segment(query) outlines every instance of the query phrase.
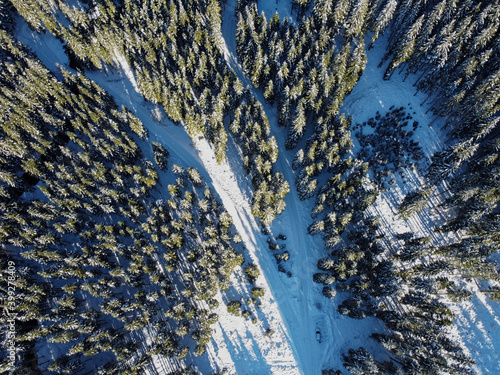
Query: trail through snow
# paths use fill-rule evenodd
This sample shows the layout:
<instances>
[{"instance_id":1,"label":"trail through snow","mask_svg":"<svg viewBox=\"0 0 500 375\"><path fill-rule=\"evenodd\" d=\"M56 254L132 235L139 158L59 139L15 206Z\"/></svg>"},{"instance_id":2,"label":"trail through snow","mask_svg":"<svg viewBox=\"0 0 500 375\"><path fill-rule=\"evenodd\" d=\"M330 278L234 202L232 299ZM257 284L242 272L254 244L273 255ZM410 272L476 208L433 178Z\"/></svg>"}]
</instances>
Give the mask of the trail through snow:
<instances>
[{"instance_id":1,"label":"trail through snow","mask_svg":"<svg viewBox=\"0 0 500 375\"><path fill-rule=\"evenodd\" d=\"M243 327L241 320L235 321L227 314L220 320L218 336L222 335L224 340L217 340L209 345L209 352L216 354L216 358L226 367L231 366L236 370L235 374L300 374L293 343L290 339L288 328L282 318L279 303L277 303L273 294L273 283L266 280L269 276L268 267L269 257L262 253L266 248L266 243L261 235L259 227L251 212L250 197L240 189L235 173L227 163L217 164L212 148L206 140L200 137L194 141L194 146L198 151L205 169L211 177L213 186L221 199L226 209L232 216L234 225L240 234L254 264L259 265L264 272L258 279L256 284L265 288L267 296L263 298L262 312L271 329L276 332L277 338L271 337L271 342L263 337L264 331L257 332L261 327L254 329L248 326ZM253 356L253 360L240 355L248 350ZM248 347L248 343L257 346L252 352ZM234 347L234 340L239 341L242 347ZM245 173L239 169L238 174ZM261 367L265 365L267 370Z\"/></svg>"},{"instance_id":2,"label":"trail through snow","mask_svg":"<svg viewBox=\"0 0 500 375\"><path fill-rule=\"evenodd\" d=\"M306 374L319 374L322 368L342 369L341 354L351 347L355 348L362 346L376 348L374 342L368 338L371 332L384 330L379 321L370 319L355 321L338 314L334 304L322 297L319 286L313 285L311 278L316 269L317 260L326 255L321 239L307 235L306 229L310 222L311 202L300 202L293 185L295 175L290 166L293 157L284 147L285 132L277 126L276 110L266 103L261 92L255 89L243 72L236 55L236 21L234 17L234 1L228 1L223 16L224 56L241 81L249 87L262 104L271 124L272 133L278 141L280 153L277 166L292 186L286 200L287 208L274 222L272 228L275 233L286 232L293 247L290 251L292 278L288 281L280 278L271 284L274 290L286 289L288 299L278 300L284 318L294 329L290 333L296 347L302 372ZM421 162L423 170L429 165L431 155L444 146L442 124L428 111L429 104L422 105L426 98L426 94L418 93L413 85L416 76L406 77L397 71L388 82L383 79L384 68L377 67L383 56L387 36L381 36L373 49L368 52L368 63L364 73L352 92L346 98L340 111L352 116L353 124L365 122L379 111L383 115L391 106L404 107L419 124L413 138L419 142L427 159ZM479 374L500 373L500 329L497 304L486 299L476 288L477 297L455 309L457 326L451 332L463 345L476 362L475 371ZM369 211L373 215L381 218L382 224L381 231L390 239L397 233L413 232L420 236L431 236L436 244L446 242L453 238L453 234L438 234L432 231L432 227L446 218L439 210L426 210L408 220L401 219L397 214L397 207L407 193L422 185L424 181L417 171L405 170L404 177L395 174L396 184L381 194ZM268 20L274 14L273 1L259 1L259 10L264 11ZM314 339L314 331L319 328L323 333L323 342L319 346ZM291 16L286 9L279 6L279 1L276 8L281 18ZM430 207L436 207L443 197L431 197ZM356 139L352 137L356 147L360 147Z\"/></svg>"},{"instance_id":3,"label":"trail through snow","mask_svg":"<svg viewBox=\"0 0 500 375\"><path fill-rule=\"evenodd\" d=\"M134 83L130 81L126 70L113 73L92 72L87 74L114 96L118 103L128 106L147 128L152 142L156 141L166 146L170 153L169 163L195 167L199 170L207 183L215 189L225 208L233 218L234 225L241 235L253 263L259 264L262 257L261 249L265 248L265 240L261 238L258 226L250 211L250 192L242 190L238 183L239 176L245 176L243 169L234 172L228 164L217 164L213 150L203 136L192 141L183 127L174 125L171 121L165 118L160 121L153 119L164 114L162 109L144 101L141 95L136 92ZM271 287L263 275L257 280L257 286L265 287L266 294L262 299L262 310L252 309L254 314L259 318L260 323L255 325L241 317L236 317L228 313L223 302L215 312L221 317L214 329L213 339L207 347L207 358L192 359L203 374L216 370L226 370L228 374L298 374L299 372L288 330L280 314L280 309L271 292ZM233 284L241 295L250 295L250 290L241 290L239 279L245 278L240 268L237 275L232 278ZM168 368L169 362L157 358L156 365L162 375L162 368ZM269 327L276 332L270 339L265 336L265 331ZM248 187L249 181L243 177L242 182ZM219 293L220 302L224 299Z\"/></svg>"},{"instance_id":4,"label":"trail through snow","mask_svg":"<svg viewBox=\"0 0 500 375\"><path fill-rule=\"evenodd\" d=\"M135 92L140 93L140 91L134 74L126 58L122 55L116 52L115 57L115 61L121 68L132 85L135 91Z\"/></svg>"},{"instance_id":5,"label":"trail through snow","mask_svg":"<svg viewBox=\"0 0 500 375\"><path fill-rule=\"evenodd\" d=\"M259 90L255 90L243 71L236 54L236 20L234 14L236 1L230 0L226 3L223 15L222 31L224 38L224 57L237 76L261 103L271 124L271 133L277 139L280 152L276 166L292 187L285 200L287 206L284 212L278 216L271 228L273 235L283 234L287 235L286 249L290 254L290 260L283 266L293 274L290 278L277 271L277 266L265 242L263 247L264 251L261 258L264 272L270 281L270 286L282 313L286 326L293 328L288 332L296 349L297 360L300 366L300 372L307 375L320 374L322 369L327 368L341 369L342 365L340 353L345 352L348 348L366 345L370 333L384 329L376 319L357 321L341 315L336 311L336 303L322 296L320 286L313 283L312 276L317 270L316 264L319 259L327 255L322 238L309 236L306 229L311 222L310 214L313 201L300 201L294 185L295 173L291 167L292 153L285 150L286 129L278 128L276 110L268 104ZM262 2L268 19L271 2ZM316 341L316 330L321 331L321 343ZM279 14L281 18L290 14ZM256 233L257 238L263 236ZM262 5L259 1L259 11Z\"/></svg>"}]
</instances>

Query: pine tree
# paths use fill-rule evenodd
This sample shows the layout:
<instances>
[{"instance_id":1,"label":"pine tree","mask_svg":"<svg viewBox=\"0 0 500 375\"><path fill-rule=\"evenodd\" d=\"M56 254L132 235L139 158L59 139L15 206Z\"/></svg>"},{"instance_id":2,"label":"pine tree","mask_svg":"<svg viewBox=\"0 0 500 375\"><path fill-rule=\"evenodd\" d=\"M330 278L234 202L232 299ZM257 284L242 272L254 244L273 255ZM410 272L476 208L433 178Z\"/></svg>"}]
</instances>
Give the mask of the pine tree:
<instances>
[{"instance_id":1,"label":"pine tree","mask_svg":"<svg viewBox=\"0 0 500 375\"><path fill-rule=\"evenodd\" d=\"M394 56L390 62L388 67L384 75L384 79L388 79L390 76L390 72L391 72L402 63L409 59L412 54L413 54L415 46L418 33L423 24L424 20L424 16L422 15L411 26L398 44L399 44L398 50L394 54Z\"/></svg>"},{"instance_id":2,"label":"pine tree","mask_svg":"<svg viewBox=\"0 0 500 375\"><path fill-rule=\"evenodd\" d=\"M380 11L376 16L373 22L372 30L374 34L373 35L370 41L370 48L372 47L374 42L379 36L388 26L392 18L397 6L397 0L387 0Z\"/></svg>"}]
</instances>

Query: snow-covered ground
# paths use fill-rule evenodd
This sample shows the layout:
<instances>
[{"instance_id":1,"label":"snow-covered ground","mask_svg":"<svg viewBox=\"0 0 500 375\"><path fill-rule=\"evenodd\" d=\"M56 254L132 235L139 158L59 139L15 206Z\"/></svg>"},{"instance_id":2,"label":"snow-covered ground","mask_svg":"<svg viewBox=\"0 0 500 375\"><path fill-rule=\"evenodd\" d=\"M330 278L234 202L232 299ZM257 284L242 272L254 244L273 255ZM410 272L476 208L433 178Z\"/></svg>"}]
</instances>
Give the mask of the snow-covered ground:
<instances>
[{"instance_id":1,"label":"snow-covered ground","mask_svg":"<svg viewBox=\"0 0 500 375\"><path fill-rule=\"evenodd\" d=\"M306 229L310 222L311 202L300 202L293 187L286 199L287 208L272 225L273 233L287 233L291 258L288 266L293 276L288 282L282 273L279 280L291 300L279 301L284 317L294 328L290 334L297 348L301 370L305 374L318 374L322 368L342 368L340 354L351 347L356 348L362 345L369 348L373 343L367 337L373 332L383 330L376 320L356 321L338 314L335 305L320 295L320 288L312 283L311 276L316 270L316 261L325 255L321 238L307 236ZM426 94L418 93L413 85L417 77L411 75L405 79L397 70L389 81L382 80L387 63L382 68L377 67L385 52L386 37L382 36L368 53L368 62L365 72L351 93L346 98L340 111L352 116L353 124L365 122L379 111L383 116L391 106L402 107L420 124L413 137L420 144L427 159L420 163L423 171L429 164L434 151L442 149L445 136L441 129L442 123L434 118L427 104L421 105L426 99ZM453 309L457 316L453 335L460 341L477 364L474 370L479 374L492 374L500 372L500 331L498 303L489 301L480 293L470 301ZM382 230L388 239L399 233L412 232L420 236L431 236L436 244L454 237L432 232L434 225L445 219L440 211L428 209L408 220L401 219L397 214L397 207L407 193L425 183L418 170L405 170L404 177L395 174L396 184L382 194L370 209L370 213L381 218ZM228 1L223 17L223 33L225 40L225 58L246 86L252 87L250 81L244 76L236 55L234 1ZM285 150L284 143L285 133L278 128L275 110L266 103L260 90L251 90L263 105L272 127L272 132L278 141L280 152L278 162L279 170L284 173L286 180L293 184L295 177L290 167L293 155ZM290 8L283 6L273 9L274 1L259 1L259 10L264 11L268 20L277 9L281 19L290 16ZM319 346L314 340L314 333L317 327L322 331L322 342ZM431 197L429 208L437 207L443 197ZM279 284L271 282L273 290L280 289ZM301 302L296 308L293 303L295 299Z\"/></svg>"},{"instance_id":2,"label":"snow-covered ground","mask_svg":"<svg viewBox=\"0 0 500 375\"><path fill-rule=\"evenodd\" d=\"M294 185L295 173L291 168L294 153L285 151L286 130L278 127L276 109L266 103L261 92L253 89L251 83L244 75L237 59L235 34L236 22L234 15L235 0L229 0L226 4L223 16L224 56L244 85L250 87L254 95L262 104L271 125L271 132L277 139L280 152L278 159L277 166L291 186L291 190L285 200L287 205L285 211L276 219L271 228L273 235L283 234L287 235L286 248L290 254L290 259L283 267L292 274L289 279L284 273L278 272L276 262L264 242L261 264L280 308L286 325L291 328L289 334L295 346L301 374L320 374L322 369L327 368L341 369L342 365L340 353L345 353L349 347L370 346L366 341L372 332L384 330L380 322L374 319L354 320L339 314L336 310L336 303L322 296L320 286L313 283L312 276L317 270L316 264L319 259L327 255L321 238L308 235L307 228L311 221L310 213L313 201L300 202ZM275 2L259 2L259 10L264 10L268 19L274 14L274 9L269 10ZM290 15L290 3L280 0L279 4L289 3L287 7L277 9L281 19ZM321 343L316 342L316 330L321 331Z\"/></svg>"},{"instance_id":3,"label":"snow-covered ground","mask_svg":"<svg viewBox=\"0 0 500 375\"><path fill-rule=\"evenodd\" d=\"M282 22L286 18L293 22L296 22L297 12L298 11L294 9L292 13L292 1L288 0L258 0L258 8L260 12L264 12L265 15L268 22L277 12Z\"/></svg>"},{"instance_id":4,"label":"snow-covered ground","mask_svg":"<svg viewBox=\"0 0 500 375\"><path fill-rule=\"evenodd\" d=\"M241 170L234 172L228 164L220 165L216 163L213 151L207 141L201 137L193 141L181 126L177 126L168 120L160 108L144 101L129 78L133 74L122 65L122 69L113 73L89 72L87 75L112 94L119 105L124 103L148 128L151 140L163 143L170 153L169 163L196 167L210 186L214 188L225 207L233 218L235 226L242 238L252 262L259 264L265 239L255 235L261 234L256 222L250 212L250 201L249 182L243 178L247 191L242 191L237 182L245 173ZM298 366L288 331L280 315L280 308L270 292L271 288L265 277L260 277L256 284L266 289L266 294L262 299L262 309L253 311L259 319L259 324L253 324L248 320L228 314L223 303L215 312L221 317L214 329L213 339L208 346L206 356L196 360L196 364L202 373L209 373L215 370L227 369L228 374L299 374ZM249 290L243 290L238 280L244 277L240 268L238 274L233 277L233 286L243 295L250 295ZM264 336L267 328L272 328L275 332L271 339ZM162 120L157 122L158 113L162 114ZM157 360L158 365L164 366L164 361ZM218 297L221 302L223 298L220 294Z\"/></svg>"},{"instance_id":5,"label":"snow-covered ground","mask_svg":"<svg viewBox=\"0 0 500 375\"><path fill-rule=\"evenodd\" d=\"M250 321L228 314L223 305L217 311L220 317L206 355L196 361L203 374L226 368L229 374L319 374L323 368L342 369L341 356L348 348L373 345L368 337L372 332L384 330L379 321L370 318L359 321L338 314L336 310L337 297L333 302L322 296L320 287L312 282L317 260L326 255L321 238L309 236L305 230L310 223L311 201L302 202L298 199L293 183L295 176L290 166L293 155L284 149L285 132L277 126L275 109L264 102L262 94L257 90L252 90L263 105L280 148L278 168L291 184L291 191L286 198L287 208L274 222L271 229L274 236L285 233L290 260L283 265L291 274L291 278L279 272L272 252L268 249L266 239L250 212L251 185L241 168L237 147L230 142L228 150L228 162L219 166L215 161L212 149L203 138L192 141L183 128L168 121L160 108L146 102L138 92L133 74L122 59L116 67L102 72L87 72L88 76L113 95L118 104L127 106L148 128L151 140L164 144L171 154L170 163L196 167L218 194L240 233L249 256L263 271L256 284L266 288L262 309L256 312L260 322L254 326ZM396 72L390 81L383 81L383 68L376 68L383 53L385 42L382 38L368 54L368 67L351 94L347 97L341 111L353 116L353 123L360 123L375 115L377 110L384 114L392 105L413 108L410 112L420 124L415 136L420 143L427 157L442 146L441 135L437 123L435 128L427 126L433 119L430 113L426 114L427 106L419 106L426 96L415 93L411 76L403 83L403 76ZM457 326L455 333L477 363L476 370L478 374L500 374L500 327L498 303L489 302L483 295L479 294L470 301L456 308ZM403 233L410 230L422 235L429 235L432 221L441 220L438 214L430 215L423 214L406 221L396 216L396 208L410 187L423 183L418 174L409 171L406 184L397 176L395 185L377 200L371 211L382 219L385 234ZM48 68L57 71L59 63L67 69L68 62L61 43L50 35L34 33L20 20L16 34L19 40L32 48ZM236 0L228 0L224 8L223 20L224 56L244 84L251 86L243 74L236 56L234 7ZM292 17L289 0L260 0L259 6L269 20L277 10L281 18ZM170 364L157 358L155 373L169 373ZM276 332L270 339L264 335L268 326ZM315 332L319 329L322 335L321 343L317 342ZM235 276L235 281L243 277L240 269Z\"/></svg>"},{"instance_id":6,"label":"snow-covered ground","mask_svg":"<svg viewBox=\"0 0 500 375\"><path fill-rule=\"evenodd\" d=\"M253 327L247 322L220 311L221 318L218 324L215 338L208 347L209 356L214 359L214 364L221 365L234 374L298 374L300 366L297 362L294 343L290 338L289 330L281 315L281 306L273 293L275 281L272 275L269 271L269 255L264 253L267 249L267 242L260 232L259 226L251 213L249 182L245 179L238 179L238 176L245 176L241 164L233 163L233 167L227 163L217 164L213 150L207 141L200 137L194 141L194 146L198 151L205 169L211 177L213 186L221 199L226 209L232 216L234 225L240 234L253 263L259 266L263 271L263 276L258 278L256 284L263 287L267 291L263 299L263 306L260 312L265 323L265 327L261 325ZM228 150L229 158L240 158L233 146ZM265 328L269 328L275 331L274 335L269 339L265 337ZM239 288L236 278L233 284Z\"/></svg>"},{"instance_id":7,"label":"snow-covered ground","mask_svg":"<svg viewBox=\"0 0 500 375\"><path fill-rule=\"evenodd\" d=\"M407 107L406 111L420 124L413 138L419 142L427 159L421 166L423 171L429 164L430 158L434 152L443 148L446 135L442 131L442 122L434 118L427 103L420 105L426 100L426 94L416 93L416 89L413 85L417 78L411 75L404 81L404 73L399 74L399 69L394 73L389 81L383 81L383 75L387 62L380 68L376 68L385 51L386 39L383 35L375 44L375 48L368 52L368 62L365 72L351 93L346 98L341 110L353 117L353 124L365 122L379 111L383 116L393 104L396 107ZM481 293L476 283L472 281L466 285L475 294L470 301L451 307L457 317L451 333L476 363L474 369L477 374L500 374L500 303L489 301L485 295ZM446 219L442 211L434 209L445 196L433 194L427 208L407 220L401 219L397 214L397 207L407 193L424 184L424 180L418 172L413 170L405 170L403 179L399 174L395 174L396 184L381 194L369 211L373 215L381 218L381 230L388 239L399 233L412 232L419 236L427 236L432 238L435 244L441 244L454 238L453 234L444 235L431 230L437 223L441 223ZM353 142L358 146L354 136Z\"/></svg>"},{"instance_id":8,"label":"snow-covered ground","mask_svg":"<svg viewBox=\"0 0 500 375\"><path fill-rule=\"evenodd\" d=\"M253 311L259 319L259 324L229 314L223 303L215 312L221 317L214 329L213 339L208 346L207 355L195 361L201 373L210 373L216 370L226 369L228 374L301 374L300 368L288 329L280 314L280 307L273 295L271 285L266 278L272 261L270 253L267 257L261 253L267 249L267 243L250 211L251 185L241 167L234 172L228 164L218 165L215 160L214 153L207 141L201 138L192 141L182 126L175 125L167 119L162 109L145 101L138 91L134 75L124 58L117 56L117 67L113 68L107 67L105 71L89 71L85 74L111 94L119 106L124 105L132 111L144 124L149 132L150 140L162 143L170 152L169 163L195 167L199 170L208 184L215 189L226 209L232 216L237 229L242 236L244 243L252 262L261 266L264 272L257 280L257 285L267 290L265 296L261 299L263 308ZM23 21L19 19L17 38L32 49L49 69L57 73L60 65L69 71L68 62L60 42L48 34L38 34L31 31ZM173 369L171 362L155 356L154 361L156 368L153 373L167 374ZM241 289L243 285L237 280L245 278L240 268L238 272L233 278L233 287L243 295L250 296L250 291ZM269 339L265 334L266 328L271 328L275 333ZM260 264L263 257L267 261L267 265ZM234 150L232 157L239 157ZM245 187L240 189L238 181ZM222 302L223 298L220 294L218 298Z\"/></svg>"},{"instance_id":9,"label":"snow-covered ground","mask_svg":"<svg viewBox=\"0 0 500 375\"><path fill-rule=\"evenodd\" d=\"M426 212L404 221L397 216L397 207L407 193L420 187L425 183L420 174L430 165L430 159L434 152L443 148L444 144L441 129L442 124L439 120L430 125L435 119L427 105L420 106L427 96L422 93L417 93L413 84L416 78L411 75L404 81L404 73L400 74L398 69L388 81L383 80L383 76L387 63L381 67L377 67L385 52L384 48L387 44L385 36L381 36L376 42L374 48L367 52L368 62L364 73L352 91L346 98L340 110L347 115L351 116L353 125L362 123L375 116L379 112L382 116L389 111L391 107L404 107L407 113L412 116L412 121L417 121L419 125L413 136L414 140L418 142L427 160L420 161L421 171L410 169L404 169L404 177L397 173L390 177L395 177L396 183L380 195L373 206L369 209L370 213L381 218L384 233L392 235L411 231L419 236L430 235L432 224L443 219L436 212L431 216ZM355 147L352 151L356 152L360 147L356 137L352 136ZM366 134L372 129L367 125L364 132ZM437 205L439 201L431 201L432 205Z\"/></svg>"}]
</instances>

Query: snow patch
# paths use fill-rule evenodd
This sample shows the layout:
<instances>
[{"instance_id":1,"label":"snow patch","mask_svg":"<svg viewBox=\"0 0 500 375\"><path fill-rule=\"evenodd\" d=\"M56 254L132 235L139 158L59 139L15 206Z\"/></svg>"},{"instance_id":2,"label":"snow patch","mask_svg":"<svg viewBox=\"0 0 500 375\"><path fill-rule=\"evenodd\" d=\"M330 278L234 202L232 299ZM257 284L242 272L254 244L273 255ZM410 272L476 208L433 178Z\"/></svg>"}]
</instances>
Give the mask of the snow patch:
<instances>
[{"instance_id":1,"label":"snow patch","mask_svg":"<svg viewBox=\"0 0 500 375\"><path fill-rule=\"evenodd\" d=\"M258 8L260 12L264 12L268 22L277 12L282 22L286 18L293 23L296 23L296 10L295 12L295 16L292 12L292 5L293 1L287 0L258 0Z\"/></svg>"},{"instance_id":2,"label":"snow patch","mask_svg":"<svg viewBox=\"0 0 500 375\"><path fill-rule=\"evenodd\" d=\"M233 317L223 310L218 312L221 317L215 330L214 341L208 347L209 358L214 356L220 364L238 374L270 373L275 374L301 374L290 340L290 335L281 315L280 308L276 302L265 273L257 279L256 284L264 288L267 294L262 298L262 312L266 320L270 322L270 328L276 332L271 339L265 338L265 333L260 326L251 326L246 322L242 325L242 318ZM193 141L194 146L198 151L205 169L211 177L213 185L228 212L232 216L234 225L240 234L253 262L262 269L260 262L267 259L261 255L262 245L254 233L260 233L259 227L251 214L250 198L241 191L234 173L227 163L217 164L213 149L205 138L199 137ZM238 282L234 280L233 286L239 286Z\"/></svg>"},{"instance_id":3,"label":"snow patch","mask_svg":"<svg viewBox=\"0 0 500 375\"><path fill-rule=\"evenodd\" d=\"M114 60L121 68L137 93L140 93L140 91L136 80L133 72L126 58L121 54L117 52L115 52L115 58Z\"/></svg>"}]
</instances>

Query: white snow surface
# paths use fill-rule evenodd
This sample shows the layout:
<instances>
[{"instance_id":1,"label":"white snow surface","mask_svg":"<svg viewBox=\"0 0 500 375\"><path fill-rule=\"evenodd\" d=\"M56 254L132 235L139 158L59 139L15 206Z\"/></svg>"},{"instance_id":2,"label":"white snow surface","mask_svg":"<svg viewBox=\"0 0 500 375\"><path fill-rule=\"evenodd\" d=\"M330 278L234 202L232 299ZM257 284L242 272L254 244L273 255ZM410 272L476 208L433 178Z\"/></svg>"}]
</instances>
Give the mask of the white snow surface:
<instances>
[{"instance_id":1,"label":"white snow surface","mask_svg":"<svg viewBox=\"0 0 500 375\"><path fill-rule=\"evenodd\" d=\"M290 22L296 23L297 12L295 9L292 13L292 1L288 0L258 0L258 8L260 12L264 12L265 15L268 22L277 12L282 22L286 17Z\"/></svg>"},{"instance_id":2,"label":"white snow surface","mask_svg":"<svg viewBox=\"0 0 500 375\"><path fill-rule=\"evenodd\" d=\"M285 242L291 258L283 266L293 274L290 278L278 271L272 252L267 247L266 239L250 212L251 184L241 167L238 147L229 141L228 161L220 166L216 163L211 148L203 137L192 141L182 127L173 124L161 115L162 109L145 101L138 91L134 76L125 59L117 56L118 67L101 72L85 72L88 76L113 95L118 105L126 105L142 121L149 131L150 140L163 143L171 154L170 163L196 167L207 181L216 191L242 237L251 261L259 265L262 272L256 283L266 289L262 310L251 309L259 319L258 325L228 314L223 303L216 311L220 317L206 355L193 360L201 373L208 374L225 368L229 374L320 374L323 368L342 369L341 354L352 348L364 346L373 351L378 347L367 337L373 332L383 332L384 328L377 319L354 320L336 313L336 305L342 299L340 294L332 302L321 295L321 287L312 282L312 276L316 271L316 261L326 255L321 238L309 236L305 230L310 223L311 200L304 202L299 200L294 187L295 172L291 168L292 153L285 151L284 142L287 133L277 126L276 109L266 104L260 91L252 90L264 107L280 149L277 166L291 185L291 190L286 199L287 208L274 222L271 229L275 237L281 233L288 237ZM375 115L377 109L382 115L392 106L411 106L416 113L412 116L421 124L416 136L428 158L443 144L438 124L433 128L428 125L434 117L424 113L429 107L419 105L426 97L417 93L412 86L415 78L411 76L403 83L403 75L394 74L390 81L382 80L383 68L376 67L384 52L385 41L382 37L368 53L369 62L365 72L351 94L347 97L341 111L353 116L353 123L360 123ZM479 374L500 374L500 336L499 305L486 299L476 288L476 296L470 301L455 308L457 326L452 333L461 341L477 364L474 369ZM370 212L382 218L382 231L388 235L410 231L423 235L430 235L431 222L442 219L438 213L430 215L423 214L406 221L397 217L395 210L410 187L423 183L415 171L407 171L407 184L397 175L397 184L378 198ZM60 42L49 34L38 34L30 30L23 21L18 21L15 37L31 48L49 69L57 73L59 64L70 70ZM252 87L243 73L236 56L234 7L236 0L227 0L223 15L224 56L244 84ZM259 7L269 20L277 10L281 18L290 17L291 2L284 0L259 0ZM167 374L174 369L172 362L156 356L150 374ZM236 281L244 276L240 268L234 277L236 289L244 285ZM276 333L269 339L264 334L269 326ZM322 334L322 343L317 343L315 332L319 329ZM219 294L218 300L227 298ZM435 241L445 240L435 236Z\"/></svg>"},{"instance_id":3,"label":"white snow surface","mask_svg":"<svg viewBox=\"0 0 500 375\"><path fill-rule=\"evenodd\" d=\"M223 307L218 313L221 317L217 326L215 338L208 348L209 356L218 364L236 374L299 374L294 347L285 323L280 313L280 304L276 302L271 292L275 279L266 280L269 274L265 263L269 263L269 257L262 253L266 250L266 244L255 219L251 213L250 196L248 191L241 191L237 177L244 173L241 167L235 172L228 163L218 164L212 148L204 138L200 137L194 141L194 147L198 150L200 158L206 170L212 179L212 183L227 210L231 214L235 226L241 236L253 263L259 266L264 272L264 277L258 277L256 284L263 287L266 291L266 296L262 297L263 306L261 311L255 311L275 333L270 340L264 337L266 327L259 325L253 326L240 318L236 318L225 312ZM232 281L237 290L242 286L236 281Z\"/></svg>"},{"instance_id":4,"label":"white snow surface","mask_svg":"<svg viewBox=\"0 0 500 375\"><path fill-rule=\"evenodd\" d=\"M379 111L383 117L391 106L402 107L420 124L413 138L418 141L427 159L421 166L422 171L430 164L430 158L434 152L443 148L447 136L443 130L443 120L435 118L429 109L430 100L426 102L427 94L417 93L413 85L418 77L411 75L404 79L405 73L400 73L399 69L394 73L389 81L383 81L383 74L388 63L387 61L381 68L377 67L385 52L384 48L387 44L386 37L382 36L375 44L375 49L368 51L368 63L364 73L350 95L346 98L340 110L352 116L353 124L365 122ZM472 281L464 285L474 293L470 301L459 304L450 304L450 308L456 315L455 324L450 330L450 335L461 344L465 352L477 363L473 368L477 374L500 374L500 304L489 300L480 290L476 282ZM434 232L432 228L446 220L446 214L436 208L446 196L437 191L431 196L427 209L405 221L397 215L397 208L407 193L414 190L426 183L418 171L406 169L402 178L399 174L393 176L396 180L396 184L381 194L369 209L369 213L381 219L381 231L388 241L397 234L411 232L419 236L431 237L436 246L457 238L454 233L446 234ZM355 150L360 146L353 135Z\"/></svg>"},{"instance_id":5,"label":"white snow surface","mask_svg":"<svg viewBox=\"0 0 500 375\"><path fill-rule=\"evenodd\" d=\"M119 53L115 53L115 61L117 64L125 74L127 78L130 82L137 93L140 93L140 91L134 74L127 60L124 56Z\"/></svg>"},{"instance_id":6,"label":"white snow surface","mask_svg":"<svg viewBox=\"0 0 500 375\"><path fill-rule=\"evenodd\" d=\"M285 178L291 185L291 189L285 200L287 206L285 210L274 222L271 228L275 238L280 233L287 235L286 249L290 254L290 260L283 266L293 274L290 278L277 271L277 267L265 242L261 246L262 252L261 265L266 276L269 280L270 286L281 310L284 321L290 329L289 333L296 349L300 374L320 374L322 369L327 368L341 369L342 365L340 353L346 352L349 348L362 346L371 347L373 343L368 342L368 337L372 332L384 330L380 322L372 318L359 321L338 314L335 303L322 296L320 286L312 282L312 275L318 271L316 265L318 260L329 253L324 250L323 241L320 237L313 237L307 234L307 227L311 222L310 214L313 201L300 202L294 185L295 173L290 167L295 152L285 151L286 130L278 127L276 109L265 102L261 92L254 89L242 70L237 58L235 33L236 25L234 14L235 0L228 0L223 16L224 56L244 85L249 87L262 104L271 125L271 134L277 138L280 153L277 164L277 169L284 174ZM321 343L317 343L315 331L321 331ZM280 12L280 20L284 17Z\"/></svg>"}]
</instances>

